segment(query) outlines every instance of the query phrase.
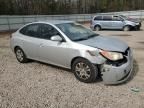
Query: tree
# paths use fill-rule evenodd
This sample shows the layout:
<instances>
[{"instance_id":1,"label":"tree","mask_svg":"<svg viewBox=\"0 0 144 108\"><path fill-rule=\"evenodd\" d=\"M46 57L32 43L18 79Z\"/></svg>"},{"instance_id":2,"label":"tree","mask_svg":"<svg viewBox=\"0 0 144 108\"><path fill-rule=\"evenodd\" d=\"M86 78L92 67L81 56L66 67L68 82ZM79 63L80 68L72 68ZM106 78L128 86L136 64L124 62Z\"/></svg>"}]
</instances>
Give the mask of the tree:
<instances>
[{"instance_id":1,"label":"tree","mask_svg":"<svg viewBox=\"0 0 144 108\"><path fill-rule=\"evenodd\" d=\"M42 14L64 14L81 13L79 14L88 13L107 12L116 11L122 11L133 10L144 9L144 0L0 0L0 14L3 15L19 15Z\"/></svg>"}]
</instances>

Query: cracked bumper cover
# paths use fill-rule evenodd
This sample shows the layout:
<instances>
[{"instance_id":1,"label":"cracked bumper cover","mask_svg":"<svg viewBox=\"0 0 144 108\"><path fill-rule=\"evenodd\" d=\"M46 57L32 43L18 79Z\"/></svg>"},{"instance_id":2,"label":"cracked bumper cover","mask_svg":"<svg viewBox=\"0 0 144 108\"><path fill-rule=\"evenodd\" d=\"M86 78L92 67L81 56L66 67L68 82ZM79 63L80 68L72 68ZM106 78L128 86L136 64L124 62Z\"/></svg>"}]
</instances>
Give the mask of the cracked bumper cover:
<instances>
[{"instance_id":1,"label":"cracked bumper cover","mask_svg":"<svg viewBox=\"0 0 144 108\"><path fill-rule=\"evenodd\" d=\"M102 65L101 70L102 78L105 84L119 84L125 82L131 77L133 68L133 58L131 50L128 54L129 55L125 58L127 58L127 62L119 66L114 66L110 64L106 64L106 63Z\"/></svg>"}]
</instances>

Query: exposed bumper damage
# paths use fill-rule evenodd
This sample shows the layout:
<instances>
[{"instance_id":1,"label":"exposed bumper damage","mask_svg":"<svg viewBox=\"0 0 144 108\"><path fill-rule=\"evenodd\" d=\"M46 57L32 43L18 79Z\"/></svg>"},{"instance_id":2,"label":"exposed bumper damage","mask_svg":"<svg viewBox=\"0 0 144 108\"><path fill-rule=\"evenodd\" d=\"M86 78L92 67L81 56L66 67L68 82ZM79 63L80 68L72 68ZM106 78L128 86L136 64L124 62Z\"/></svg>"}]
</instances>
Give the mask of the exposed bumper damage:
<instances>
[{"instance_id":1,"label":"exposed bumper damage","mask_svg":"<svg viewBox=\"0 0 144 108\"><path fill-rule=\"evenodd\" d=\"M133 29L137 30L140 30L141 27L141 23L136 24L133 28Z\"/></svg>"},{"instance_id":2,"label":"exposed bumper damage","mask_svg":"<svg viewBox=\"0 0 144 108\"><path fill-rule=\"evenodd\" d=\"M119 84L124 82L128 80L131 76L133 68L133 59L132 52L129 48L124 55L124 59L120 61L114 62L112 62L108 61L104 63L101 67L101 70L102 78L105 84Z\"/></svg>"}]
</instances>

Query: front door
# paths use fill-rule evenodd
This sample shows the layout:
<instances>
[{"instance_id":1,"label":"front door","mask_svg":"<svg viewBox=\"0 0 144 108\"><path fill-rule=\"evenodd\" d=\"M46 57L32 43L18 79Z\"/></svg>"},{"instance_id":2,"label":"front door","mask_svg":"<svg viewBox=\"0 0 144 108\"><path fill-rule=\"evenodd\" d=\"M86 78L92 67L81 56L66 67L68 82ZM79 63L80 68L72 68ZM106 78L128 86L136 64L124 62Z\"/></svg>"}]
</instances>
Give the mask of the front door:
<instances>
[{"instance_id":1,"label":"front door","mask_svg":"<svg viewBox=\"0 0 144 108\"><path fill-rule=\"evenodd\" d=\"M112 27L114 29L122 29L124 25L123 20L118 16L113 16Z\"/></svg>"},{"instance_id":2,"label":"front door","mask_svg":"<svg viewBox=\"0 0 144 108\"><path fill-rule=\"evenodd\" d=\"M51 40L51 37L57 35L61 36L61 35L53 26L46 24L42 24L41 27L41 42L39 47L40 61L41 59L44 63L45 62L56 65L63 66L67 66L69 65L68 61L69 62L68 56L69 54L69 47L67 46L70 46L66 44L69 44L65 41L62 42L54 41Z\"/></svg>"}]
</instances>

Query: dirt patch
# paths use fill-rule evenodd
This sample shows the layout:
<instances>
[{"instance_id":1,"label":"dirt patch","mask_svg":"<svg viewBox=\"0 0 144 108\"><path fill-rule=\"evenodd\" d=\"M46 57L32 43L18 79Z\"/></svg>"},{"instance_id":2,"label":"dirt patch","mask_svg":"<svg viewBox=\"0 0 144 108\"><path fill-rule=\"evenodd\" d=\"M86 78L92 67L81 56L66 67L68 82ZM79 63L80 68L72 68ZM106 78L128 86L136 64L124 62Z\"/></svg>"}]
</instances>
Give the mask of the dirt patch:
<instances>
[{"instance_id":1,"label":"dirt patch","mask_svg":"<svg viewBox=\"0 0 144 108\"><path fill-rule=\"evenodd\" d=\"M0 48L4 48L2 49L6 48L9 48L9 46L0 46Z\"/></svg>"},{"instance_id":2,"label":"dirt patch","mask_svg":"<svg viewBox=\"0 0 144 108\"><path fill-rule=\"evenodd\" d=\"M144 44L144 41L142 41L140 42L137 43Z\"/></svg>"},{"instance_id":3,"label":"dirt patch","mask_svg":"<svg viewBox=\"0 0 144 108\"><path fill-rule=\"evenodd\" d=\"M12 36L10 35L16 31L17 30L11 30L13 31L8 31L0 32L0 38L8 37Z\"/></svg>"},{"instance_id":4,"label":"dirt patch","mask_svg":"<svg viewBox=\"0 0 144 108\"><path fill-rule=\"evenodd\" d=\"M139 47L135 47L132 49L138 50L142 50L143 52L144 48Z\"/></svg>"}]
</instances>

